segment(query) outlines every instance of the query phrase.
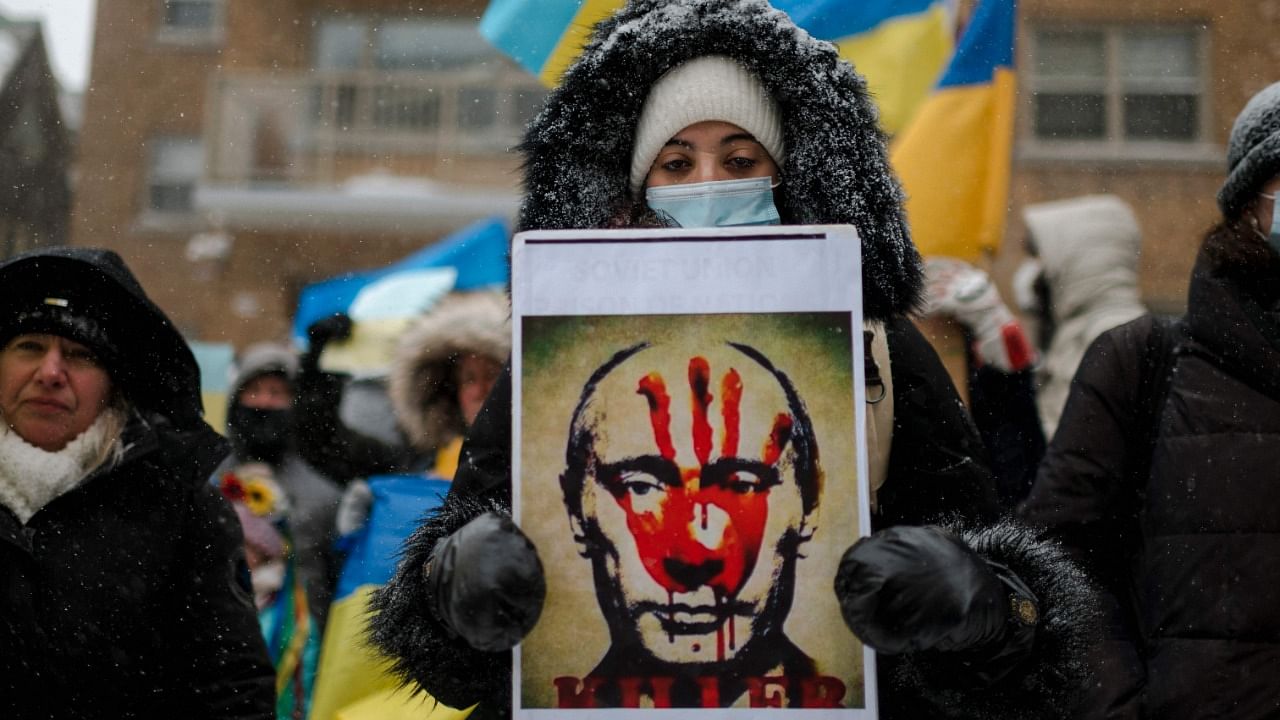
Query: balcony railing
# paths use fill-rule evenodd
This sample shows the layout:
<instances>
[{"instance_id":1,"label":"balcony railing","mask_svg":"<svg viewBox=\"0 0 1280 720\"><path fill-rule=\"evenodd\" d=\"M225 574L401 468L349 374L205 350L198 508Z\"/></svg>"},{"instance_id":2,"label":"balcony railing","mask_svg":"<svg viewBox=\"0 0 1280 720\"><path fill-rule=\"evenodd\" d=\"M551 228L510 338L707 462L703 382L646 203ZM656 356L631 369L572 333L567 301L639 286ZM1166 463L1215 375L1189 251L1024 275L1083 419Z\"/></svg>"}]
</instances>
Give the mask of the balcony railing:
<instances>
[{"instance_id":1,"label":"balcony railing","mask_svg":"<svg viewBox=\"0 0 1280 720\"><path fill-rule=\"evenodd\" d=\"M406 174L465 177L461 158L510 166L514 160L504 155L518 140L525 124L541 107L546 91L530 76L505 66L494 69L483 67L447 72L319 72L261 75L225 74L215 78L205 139L209 160L206 181L216 184L331 184L373 170Z\"/></svg>"}]
</instances>

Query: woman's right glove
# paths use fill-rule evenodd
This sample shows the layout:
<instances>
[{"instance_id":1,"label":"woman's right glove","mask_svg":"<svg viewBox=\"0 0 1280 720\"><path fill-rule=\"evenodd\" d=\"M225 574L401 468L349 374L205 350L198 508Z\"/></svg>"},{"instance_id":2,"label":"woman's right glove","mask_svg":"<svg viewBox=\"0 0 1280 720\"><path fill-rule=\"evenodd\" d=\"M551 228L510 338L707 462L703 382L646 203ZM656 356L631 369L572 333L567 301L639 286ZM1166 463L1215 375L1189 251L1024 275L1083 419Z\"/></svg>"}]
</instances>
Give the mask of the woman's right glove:
<instances>
[{"instance_id":1,"label":"woman's right glove","mask_svg":"<svg viewBox=\"0 0 1280 720\"><path fill-rule=\"evenodd\" d=\"M508 516L488 512L475 518L451 535L438 541L423 571L436 617L452 632L460 636L476 649L486 652L500 652L515 646L528 634L540 615L546 591L543 568L534 546Z\"/></svg>"},{"instance_id":2,"label":"woman's right glove","mask_svg":"<svg viewBox=\"0 0 1280 720\"><path fill-rule=\"evenodd\" d=\"M1031 648L1038 615L1036 598L1020 579L1004 566L989 562L948 533L937 527L898 526L883 530L854 544L842 558L834 584L845 622L864 643L882 653L893 654L931 650L958 654L958 660L985 682L993 682L1008 673Z\"/></svg>"}]
</instances>

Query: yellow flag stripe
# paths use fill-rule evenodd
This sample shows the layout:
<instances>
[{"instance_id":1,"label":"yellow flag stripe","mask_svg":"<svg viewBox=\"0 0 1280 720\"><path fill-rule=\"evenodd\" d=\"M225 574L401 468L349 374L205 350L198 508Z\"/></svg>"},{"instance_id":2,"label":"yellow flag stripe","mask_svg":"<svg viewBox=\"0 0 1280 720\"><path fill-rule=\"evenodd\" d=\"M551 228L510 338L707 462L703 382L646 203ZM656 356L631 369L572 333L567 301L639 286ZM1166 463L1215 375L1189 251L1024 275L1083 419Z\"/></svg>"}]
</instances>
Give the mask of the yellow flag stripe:
<instances>
[{"instance_id":1,"label":"yellow flag stripe","mask_svg":"<svg viewBox=\"0 0 1280 720\"><path fill-rule=\"evenodd\" d=\"M330 609L312 701L309 720L461 720L469 715L472 709L454 709L439 703L415 685L407 688L388 670L389 660L370 647L365 640L365 630L369 612L369 597L377 585L362 585L349 595L334 602Z\"/></svg>"},{"instance_id":2,"label":"yellow flag stripe","mask_svg":"<svg viewBox=\"0 0 1280 720\"><path fill-rule=\"evenodd\" d=\"M880 109L882 126L889 134L895 134L903 129L935 86L954 50L952 22L947 10L939 4L922 13L890 19L868 32L835 42L840 56L851 63L868 81L869 88Z\"/></svg>"},{"instance_id":3,"label":"yellow flag stripe","mask_svg":"<svg viewBox=\"0 0 1280 720\"><path fill-rule=\"evenodd\" d=\"M1014 76L1011 69L997 69L993 84L943 88L925 101L913 123L893 142L891 161L909 195L905 206L915 242L923 256L945 255L973 262L980 259L984 251L995 251L1001 239L1006 211L1010 166L1014 104Z\"/></svg>"},{"instance_id":4,"label":"yellow flag stripe","mask_svg":"<svg viewBox=\"0 0 1280 720\"><path fill-rule=\"evenodd\" d=\"M589 37L591 31L598 22L611 15L623 5L624 0L584 0L578 11L544 64L539 75L541 82L549 88L557 85L562 74L580 54Z\"/></svg>"}]
</instances>

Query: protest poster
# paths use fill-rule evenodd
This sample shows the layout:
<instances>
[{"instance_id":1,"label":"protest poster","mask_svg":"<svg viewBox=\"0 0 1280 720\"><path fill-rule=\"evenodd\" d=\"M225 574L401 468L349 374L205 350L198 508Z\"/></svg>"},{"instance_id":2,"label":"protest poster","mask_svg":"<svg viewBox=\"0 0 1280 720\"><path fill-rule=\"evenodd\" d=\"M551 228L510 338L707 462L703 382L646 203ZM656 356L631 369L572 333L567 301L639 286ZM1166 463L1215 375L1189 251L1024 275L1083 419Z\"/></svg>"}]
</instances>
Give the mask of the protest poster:
<instances>
[{"instance_id":1,"label":"protest poster","mask_svg":"<svg viewBox=\"0 0 1280 720\"><path fill-rule=\"evenodd\" d=\"M513 710L515 718L875 718L875 659L843 624L832 586L839 558L868 528L859 239L851 226L526 232L513 242L513 512L537 549L546 570L547 600L539 621L513 655Z\"/></svg>"}]
</instances>

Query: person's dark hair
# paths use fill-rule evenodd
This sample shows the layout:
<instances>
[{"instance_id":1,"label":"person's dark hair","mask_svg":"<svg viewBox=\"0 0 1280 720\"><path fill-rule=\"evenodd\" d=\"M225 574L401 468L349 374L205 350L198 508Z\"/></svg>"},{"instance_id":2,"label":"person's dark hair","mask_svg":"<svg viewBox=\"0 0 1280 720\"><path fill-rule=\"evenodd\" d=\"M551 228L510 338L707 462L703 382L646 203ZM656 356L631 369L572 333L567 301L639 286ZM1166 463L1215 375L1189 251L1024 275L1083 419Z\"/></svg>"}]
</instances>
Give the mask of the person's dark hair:
<instances>
[{"instance_id":1,"label":"person's dark hair","mask_svg":"<svg viewBox=\"0 0 1280 720\"><path fill-rule=\"evenodd\" d=\"M1260 230L1252 223L1250 214L1244 213L1232 219L1223 218L1206 233L1201 252L1209 261L1215 273L1230 280L1242 289L1245 296L1255 298L1267 306L1280 300L1280 286L1275 279L1280 276L1280 253L1275 252L1260 234Z\"/></svg>"},{"instance_id":2,"label":"person's dark hair","mask_svg":"<svg viewBox=\"0 0 1280 720\"><path fill-rule=\"evenodd\" d=\"M581 501L583 488L588 474L593 468L594 461L595 427L586 421L586 411L600 383L621 364L640 352L651 347L651 343L641 342L619 351L594 371L584 385L570 422L569 441L566 448L565 467L560 479L564 502L572 516L584 521ZM790 438L795 475L801 496L803 512L807 515L816 508L820 500L822 481L818 447L811 419L804 404L787 375L775 367L769 359L753 347L742 343L728 342L727 344L753 360L772 375L784 391L793 420Z\"/></svg>"}]
</instances>

